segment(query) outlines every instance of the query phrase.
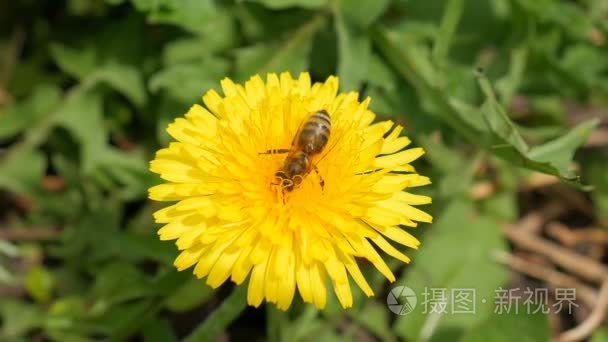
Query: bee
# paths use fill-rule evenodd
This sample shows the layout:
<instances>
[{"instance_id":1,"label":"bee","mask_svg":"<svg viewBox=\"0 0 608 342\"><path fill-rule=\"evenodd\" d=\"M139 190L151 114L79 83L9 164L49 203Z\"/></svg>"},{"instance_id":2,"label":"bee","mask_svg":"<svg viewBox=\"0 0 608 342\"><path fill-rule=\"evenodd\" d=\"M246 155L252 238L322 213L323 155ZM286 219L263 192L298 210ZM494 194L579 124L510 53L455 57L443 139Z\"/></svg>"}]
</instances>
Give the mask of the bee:
<instances>
[{"instance_id":1,"label":"bee","mask_svg":"<svg viewBox=\"0 0 608 342\"><path fill-rule=\"evenodd\" d=\"M326 146L330 136L331 130L331 122L330 117L326 110L322 109L311 113L303 123L295 136L289 149L271 149L259 154L287 154L282 166L275 172L275 177L278 182L273 184L282 186L284 190L290 192L303 181L304 177L314 170L320 180L322 190L324 186L324 181L317 168L312 162L312 157L322 152Z\"/></svg>"}]
</instances>

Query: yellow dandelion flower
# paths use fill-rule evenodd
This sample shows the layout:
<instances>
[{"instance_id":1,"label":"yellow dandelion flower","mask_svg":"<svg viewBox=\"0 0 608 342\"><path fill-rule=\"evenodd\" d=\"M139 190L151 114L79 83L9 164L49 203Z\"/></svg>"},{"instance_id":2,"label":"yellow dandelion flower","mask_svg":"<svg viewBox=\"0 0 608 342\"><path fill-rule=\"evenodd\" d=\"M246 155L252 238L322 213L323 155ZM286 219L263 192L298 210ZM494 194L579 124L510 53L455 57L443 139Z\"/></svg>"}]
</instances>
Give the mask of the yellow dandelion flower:
<instances>
[{"instance_id":1,"label":"yellow dandelion flower","mask_svg":"<svg viewBox=\"0 0 608 342\"><path fill-rule=\"evenodd\" d=\"M256 75L242 85L236 84L227 78L221 81L223 96L211 89L203 97L204 107L195 103L184 117L176 119L166 130L177 141L158 151L149 168L168 182L149 189L151 200L178 202L155 213L156 222L166 224L158 231L161 240L175 240L180 253L174 263L179 271L194 266L194 274L215 289L230 278L236 284L242 284L249 276L247 301L251 305L258 307L264 299L285 311L290 306L297 288L304 302L312 303L319 309L326 307L327 276L343 308L352 307L350 277L368 297L374 294L357 264L357 258L366 259L392 282L396 279L376 248L406 263L411 260L387 240L415 249L420 242L402 227L416 227L416 222L431 222L431 216L413 206L430 203L432 198L403 191L408 188L429 184L429 179L418 174L410 164L424 153L422 148L404 149L411 141L400 134L403 128L390 121L374 123L375 114L368 109L369 98L360 103L356 92L338 94L338 78L331 76L323 83L312 84L307 72L295 79L288 73L268 75L266 81ZM306 149L293 138L304 135L316 141L317 150ZM291 169L298 153L301 158L298 172Z\"/></svg>"}]
</instances>

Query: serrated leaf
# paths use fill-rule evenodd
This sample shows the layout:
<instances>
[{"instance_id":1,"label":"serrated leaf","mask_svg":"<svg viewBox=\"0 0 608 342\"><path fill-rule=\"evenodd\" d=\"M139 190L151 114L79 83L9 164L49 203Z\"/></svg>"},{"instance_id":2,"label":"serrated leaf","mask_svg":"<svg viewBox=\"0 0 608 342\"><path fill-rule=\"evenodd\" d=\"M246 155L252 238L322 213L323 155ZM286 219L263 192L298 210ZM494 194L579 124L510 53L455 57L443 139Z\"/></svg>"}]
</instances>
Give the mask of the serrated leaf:
<instances>
[{"instance_id":1,"label":"serrated leaf","mask_svg":"<svg viewBox=\"0 0 608 342\"><path fill-rule=\"evenodd\" d=\"M90 45L80 48L75 48L69 47L60 43L53 43L50 47L50 53L55 62L62 70L76 79L81 80L95 70L97 63L97 55L95 49Z\"/></svg>"},{"instance_id":2,"label":"serrated leaf","mask_svg":"<svg viewBox=\"0 0 608 342\"><path fill-rule=\"evenodd\" d=\"M569 181L578 181L578 177L568 168L575 151L584 143L591 132L600 122L596 119L580 124L565 135L552 141L530 148L524 140L516 126L507 115L504 108L497 102L490 84L483 75L479 75L479 81L486 98L481 110L490 129L495 135L510 146L498 146L494 145L493 149L497 155L519 165L535 170L554 175ZM510 152L509 147L514 148L517 153Z\"/></svg>"},{"instance_id":3,"label":"serrated leaf","mask_svg":"<svg viewBox=\"0 0 608 342\"><path fill-rule=\"evenodd\" d=\"M576 150L583 145L591 133L599 123L599 119L593 119L582 123L571 129L564 135L556 139L534 147L530 150L528 155L531 159L543 162L547 162L556 167L561 173L565 175L569 173L568 168Z\"/></svg>"},{"instance_id":4,"label":"serrated leaf","mask_svg":"<svg viewBox=\"0 0 608 342\"><path fill-rule=\"evenodd\" d=\"M61 95L59 88L51 84L40 84L31 90L31 94L24 100L8 107L4 113L0 115L1 124L0 125L0 139L9 138L27 129L32 130L40 120L50 113L59 104Z\"/></svg>"},{"instance_id":5,"label":"serrated leaf","mask_svg":"<svg viewBox=\"0 0 608 342\"><path fill-rule=\"evenodd\" d=\"M67 99L61 111L57 113L54 119L55 123L67 129L81 145L80 155L82 163L82 169L86 172L90 172L96 165L99 157L104 151L106 144L106 132L103 121L101 96L98 93L89 91L80 92Z\"/></svg>"},{"instance_id":6,"label":"serrated leaf","mask_svg":"<svg viewBox=\"0 0 608 342\"><path fill-rule=\"evenodd\" d=\"M152 186L157 182L157 178L152 173L148 172L147 161L144 155L139 151L124 151L111 147L107 147L102 154L98 156L97 162L98 162L99 171L112 180L112 185L109 191L114 191L126 200L130 200L145 197L148 188Z\"/></svg>"},{"instance_id":7,"label":"serrated leaf","mask_svg":"<svg viewBox=\"0 0 608 342\"><path fill-rule=\"evenodd\" d=\"M112 63L113 64L108 64L96 71L96 76L98 80L105 83L128 98L132 103L138 106L143 106L146 100L147 95L145 90L143 78L140 71L134 67L129 65L118 64Z\"/></svg>"}]
</instances>

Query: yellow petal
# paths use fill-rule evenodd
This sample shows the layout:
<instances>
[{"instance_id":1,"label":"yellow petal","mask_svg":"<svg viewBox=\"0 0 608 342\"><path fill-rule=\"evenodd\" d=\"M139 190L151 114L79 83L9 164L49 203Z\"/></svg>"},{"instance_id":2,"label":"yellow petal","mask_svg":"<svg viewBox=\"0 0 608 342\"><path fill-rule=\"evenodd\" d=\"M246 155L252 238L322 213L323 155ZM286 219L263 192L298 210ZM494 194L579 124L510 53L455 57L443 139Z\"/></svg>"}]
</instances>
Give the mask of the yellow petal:
<instances>
[{"instance_id":1,"label":"yellow petal","mask_svg":"<svg viewBox=\"0 0 608 342\"><path fill-rule=\"evenodd\" d=\"M277 305L279 309L287 310L292 302L295 291L296 282L295 257L290 249L283 248L278 251L277 259L276 274L280 276L279 286L277 296Z\"/></svg>"},{"instance_id":2,"label":"yellow petal","mask_svg":"<svg viewBox=\"0 0 608 342\"><path fill-rule=\"evenodd\" d=\"M264 284L266 272L267 260L261 263L254 266L249 282L247 297L248 304L258 308L264 298L265 293L264 292L265 284Z\"/></svg>"},{"instance_id":3,"label":"yellow petal","mask_svg":"<svg viewBox=\"0 0 608 342\"><path fill-rule=\"evenodd\" d=\"M399 251L379 235L375 238L371 240L385 252L391 256L405 263L409 263L411 259Z\"/></svg>"},{"instance_id":4,"label":"yellow petal","mask_svg":"<svg viewBox=\"0 0 608 342\"><path fill-rule=\"evenodd\" d=\"M174 261L174 266L180 271L181 271L190 267L196 263L200 261L200 258L204 250L203 246L199 245L199 246L182 251Z\"/></svg>"},{"instance_id":5,"label":"yellow petal","mask_svg":"<svg viewBox=\"0 0 608 342\"><path fill-rule=\"evenodd\" d=\"M311 303L313 302L313 297L312 292L310 271L308 267L306 267L302 262L298 262L296 268L296 275L297 287L300 294L304 302Z\"/></svg>"},{"instance_id":6,"label":"yellow petal","mask_svg":"<svg viewBox=\"0 0 608 342\"><path fill-rule=\"evenodd\" d=\"M322 266L317 263L313 263L310 268L310 280L313 304L319 309L323 309L326 304L326 298L327 292L325 280L325 275Z\"/></svg>"},{"instance_id":7,"label":"yellow petal","mask_svg":"<svg viewBox=\"0 0 608 342\"><path fill-rule=\"evenodd\" d=\"M420 148L412 148L394 154L381 156L376 158L375 161L374 166L378 168L386 168L390 169L407 164L415 160L424 154L424 149Z\"/></svg>"},{"instance_id":8,"label":"yellow petal","mask_svg":"<svg viewBox=\"0 0 608 342\"><path fill-rule=\"evenodd\" d=\"M239 286L246 278L253 266L254 265L250 262L249 255L253 247L249 246L244 247L235 263L232 274L231 279L233 281Z\"/></svg>"},{"instance_id":9,"label":"yellow petal","mask_svg":"<svg viewBox=\"0 0 608 342\"><path fill-rule=\"evenodd\" d=\"M208 276L207 280L207 284L213 288L217 288L227 280L230 276L233 270L233 268L240 254L238 251L231 253L223 253L213 266Z\"/></svg>"},{"instance_id":10,"label":"yellow petal","mask_svg":"<svg viewBox=\"0 0 608 342\"><path fill-rule=\"evenodd\" d=\"M355 282L369 298L374 295L374 293L363 275L360 270L354 258L351 257L345 261L345 266Z\"/></svg>"}]
</instances>

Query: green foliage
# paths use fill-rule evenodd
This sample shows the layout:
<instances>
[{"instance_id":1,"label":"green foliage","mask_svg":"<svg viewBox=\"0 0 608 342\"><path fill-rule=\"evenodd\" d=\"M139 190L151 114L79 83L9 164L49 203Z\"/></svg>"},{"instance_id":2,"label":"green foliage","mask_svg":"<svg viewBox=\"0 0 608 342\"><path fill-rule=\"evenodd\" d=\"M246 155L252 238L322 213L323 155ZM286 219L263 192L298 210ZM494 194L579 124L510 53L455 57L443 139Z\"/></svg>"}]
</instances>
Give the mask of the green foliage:
<instances>
[{"instance_id":1,"label":"green foliage","mask_svg":"<svg viewBox=\"0 0 608 342\"><path fill-rule=\"evenodd\" d=\"M0 289L19 289L18 296L0 300L0 340L50 339L54 341L117 340L141 339L145 341L212 340L227 330L252 339L347 341L359 337L383 340L502 340L507 336L527 340L549 340L545 315L493 315L492 299L496 288L507 285L507 270L491 260L492 253L506 248L499 226L518 217L517 187L532 171L549 174L579 188L595 187L591 196L600 217L608 218L608 153L605 147L583 148L588 136L607 119L573 120L570 105L604 108L608 105L607 9L602 1L532 0L432 0L428 1L284 0L73 0L61 2L6 2L0 9L0 91L0 227L33 234L32 241L0 241ZM296 299L288 314L267 307L265 319L245 309L244 286L213 290L187 272L177 273L172 264L177 252L173 244L159 241L151 214L160 207L145 200L148 188L160 181L146 169L155 151L170 141L164 127L227 76L242 82L257 73L309 71L315 81L336 73L343 89L372 97L371 107L381 118L403 123L415 145L424 147L428 155L415 167L433 180L433 186L421 191L433 196L436 222L412 232L423 241L420 250L410 253L412 264L405 268L398 262L389 263L400 279L392 286L368 266L362 267L378 298L369 299L353 286L354 307L344 313L334 298L328 295L328 308L322 313ZM419 308L407 315L395 316L386 307L386 293L397 284L413 288L420 298L425 288L476 288L479 301L476 315L428 315ZM498 190L486 199L474 202L469 193L476 180L495 180ZM594 334L592 341L606 340L605 328ZM527 108L519 111L514 104L523 97ZM38 233L51 231L51 235L36 239ZM492 172L478 171L483 162Z\"/></svg>"},{"instance_id":2,"label":"green foliage","mask_svg":"<svg viewBox=\"0 0 608 342\"><path fill-rule=\"evenodd\" d=\"M523 342L546 341L550 340L548 317L541 313L527 314L529 315L517 314L513 311L505 314L491 316L487 319L472 329L462 340L463 342L502 341L512 341L515 339ZM518 312L525 312L522 305ZM504 333L509 331L509 335Z\"/></svg>"},{"instance_id":3,"label":"green foliage","mask_svg":"<svg viewBox=\"0 0 608 342\"><path fill-rule=\"evenodd\" d=\"M432 288L447 289L447 302L451 303L453 289L475 289L476 303L476 314L448 314L452 308L448 307L446 314L436 316L425 311L422 304L409 314L399 317L395 324L396 332L405 339L420 340L429 339L423 328L435 319L433 336L450 336L449 341L461 335L478 322L492 316L493 312L493 298L495 289L505 285L507 279L506 270L492 260L492 253L505 249L496 218L481 216L474 211L471 204L462 199L457 199L445 208L434 224L432 231L425 236L427 240L424 248L411 255L416 261L409 269L405 276L396 283L408 285L418 295Z\"/></svg>"}]
</instances>

